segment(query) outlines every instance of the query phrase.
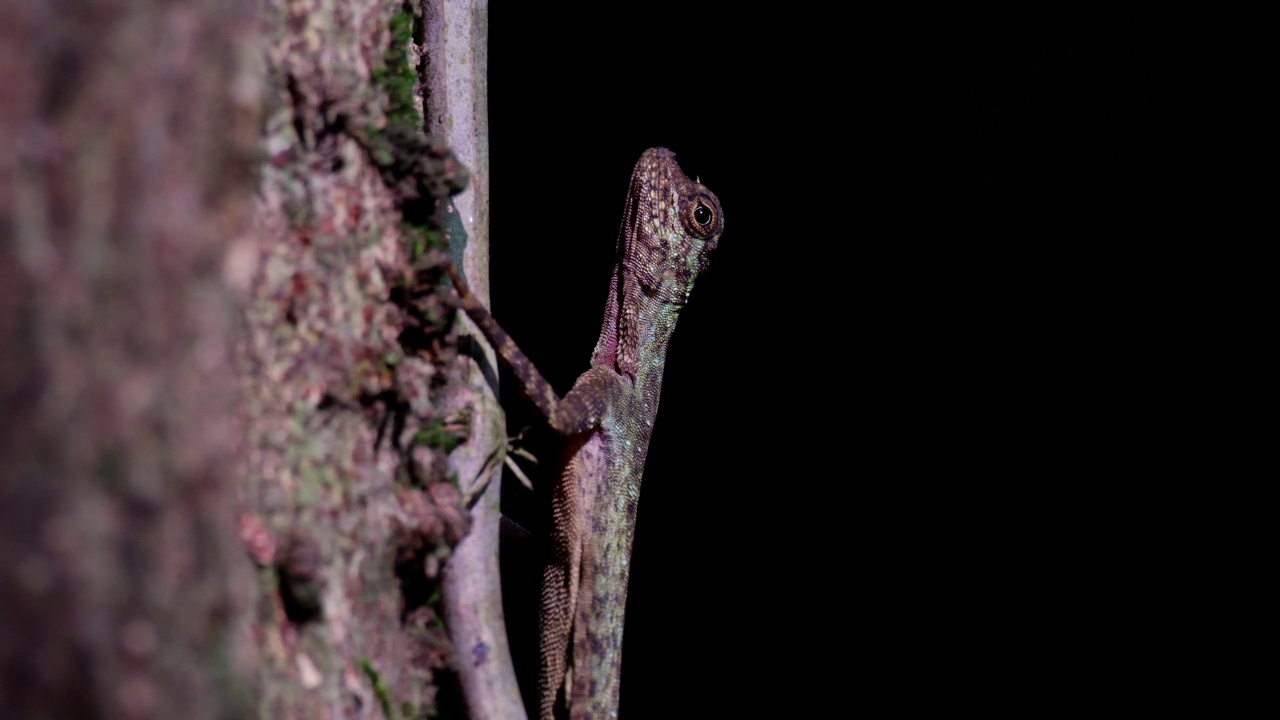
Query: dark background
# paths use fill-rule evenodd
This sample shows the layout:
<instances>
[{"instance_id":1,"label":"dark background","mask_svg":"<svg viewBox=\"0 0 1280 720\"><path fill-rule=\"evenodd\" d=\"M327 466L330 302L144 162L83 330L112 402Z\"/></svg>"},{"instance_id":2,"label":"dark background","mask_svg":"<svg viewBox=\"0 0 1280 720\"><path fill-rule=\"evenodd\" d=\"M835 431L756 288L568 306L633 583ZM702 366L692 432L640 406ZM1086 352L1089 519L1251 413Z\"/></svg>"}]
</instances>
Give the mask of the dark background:
<instances>
[{"instance_id":1,"label":"dark background","mask_svg":"<svg viewBox=\"0 0 1280 720\"><path fill-rule=\"evenodd\" d=\"M533 4L494 4L489 15L493 313L562 394L586 368L599 328L631 167L646 147L664 146L721 198L727 229L674 334L644 482L627 619L623 712L634 718L705 714L755 716L812 707L832 691L858 705L974 702L1018 706L1026 698L1080 698L1110 685L1104 668L1126 656L1127 639L1102 628L1130 611L1124 598L1137 548L1120 529L1136 497L1113 481L1149 391L1145 362L1135 358L1154 311L1147 281L1160 276L1159 249L1182 212L1171 196L1179 156L1167 127L1170 79L1159 24L1138 14L969 13L824 15L774 4L759 12L635 5L619 11L557 10ZM519 395L506 394L511 430L534 424L527 446L552 466L555 453ZM546 513L508 481L505 511L539 535Z\"/></svg>"}]
</instances>

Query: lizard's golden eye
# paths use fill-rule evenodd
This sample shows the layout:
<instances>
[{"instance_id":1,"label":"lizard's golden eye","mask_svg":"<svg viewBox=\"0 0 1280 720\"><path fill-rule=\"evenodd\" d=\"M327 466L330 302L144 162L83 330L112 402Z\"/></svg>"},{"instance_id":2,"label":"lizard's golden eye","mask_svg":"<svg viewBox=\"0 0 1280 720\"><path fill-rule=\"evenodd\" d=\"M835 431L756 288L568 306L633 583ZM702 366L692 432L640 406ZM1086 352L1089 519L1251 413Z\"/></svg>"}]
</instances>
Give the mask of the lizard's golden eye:
<instances>
[{"instance_id":1,"label":"lizard's golden eye","mask_svg":"<svg viewBox=\"0 0 1280 720\"><path fill-rule=\"evenodd\" d=\"M699 237L706 238L712 235L715 231L717 220L717 209L715 205L703 197L693 197L686 206L686 223L690 232Z\"/></svg>"}]
</instances>

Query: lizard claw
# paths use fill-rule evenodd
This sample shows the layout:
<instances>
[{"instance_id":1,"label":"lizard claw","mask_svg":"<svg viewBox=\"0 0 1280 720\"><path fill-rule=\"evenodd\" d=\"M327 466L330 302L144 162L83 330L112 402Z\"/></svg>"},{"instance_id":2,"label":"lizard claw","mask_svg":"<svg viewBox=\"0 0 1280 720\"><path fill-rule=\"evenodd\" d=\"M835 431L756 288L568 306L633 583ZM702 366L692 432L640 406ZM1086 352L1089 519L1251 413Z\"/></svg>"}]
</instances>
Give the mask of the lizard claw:
<instances>
[{"instance_id":1,"label":"lizard claw","mask_svg":"<svg viewBox=\"0 0 1280 720\"><path fill-rule=\"evenodd\" d=\"M504 459L504 463L527 490L533 491L533 484L518 465L512 458L513 455L520 457L534 464L538 462L537 458L531 453L518 445L529 428L525 427L515 436L508 439Z\"/></svg>"},{"instance_id":2,"label":"lizard claw","mask_svg":"<svg viewBox=\"0 0 1280 720\"><path fill-rule=\"evenodd\" d=\"M532 482L520 467L512 460L512 455L520 457L534 464L538 462L537 458L531 453L517 445L529 428L525 428L515 436L508 438L504 443L494 447L482 465L479 476L486 479L481 485L466 493L465 498L465 504L470 509L488 487L490 474L489 470L501 457L501 462L509 468L523 486L531 491L534 490Z\"/></svg>"}]
</instances>

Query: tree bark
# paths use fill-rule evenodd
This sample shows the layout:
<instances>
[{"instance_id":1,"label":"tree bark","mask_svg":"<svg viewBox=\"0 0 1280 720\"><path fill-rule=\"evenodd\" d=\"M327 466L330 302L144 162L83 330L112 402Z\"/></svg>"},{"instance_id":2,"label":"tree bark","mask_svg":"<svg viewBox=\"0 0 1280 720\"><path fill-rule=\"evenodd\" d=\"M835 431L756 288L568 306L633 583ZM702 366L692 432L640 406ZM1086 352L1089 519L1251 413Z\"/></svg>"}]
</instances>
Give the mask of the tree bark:
<instances>
[{"instance_id":1,"label":"tree bark","mask_svg":"<svg viewBox=\"0 0 1280 720\"><path fill-rule=\"evenodd\" d=\"M249 45L252 2L199 0L185 3L12 0L0 11L0 218L0 576L0 717L32 720L80 718L175 718L240 720L252 712L251 696L239 669L252 661L239 621L247 606L245 560L234 535L235 380L230 351L235 312L222 278L226 243L245 228L252 146L257 141L256 49Z\"/></svg>"},{"instance_id":2,"label":"tree bark","mask_svg":"<svg viewBox=\"0 0 1280 720\"><path fill-rule=\"evenodd\" d=\"M501 464L501 420L486 379L458 356L451 291L440 286L450 241L474 279L487 263L484 183L445 207L449 231L442 230L436 202L462 190L468 173L443 143L424 134L422 71L443 79L454 61L428 62L424 43L431 30L468 36L450 47L483 60L483 3L462 27L439 6L425 18L417 1L267 0L254 33L250 3L45 3L33 0L5 8L0 64L5 90L0 129L18 151L0 164L0 343L0 452L0 566L9 576L0 586L0 716L31 718L334 718L517 717L519 704L505 643L496 566L497 487L484 489ZM452 574L450 628L444 626L442 570L472 526L471 504L483 509L483 534ZM475 86L462 153L484 175L483 84ZM483 61L454 80L483 83ZM467 645L456 653L449 632Z\"/></svg>"},{"instance_id":3,"label":"tree bark","mask_svg":"<svg viewBox=\"0 0 1280 720\"><path fill-rule=\"evenodd\" d=\"M441 142L425 138L420 74L425 23L417 2L267 2L263 20L268 62L263 171L246 311L246 337L240 351L247 420L244 527L258 565L254 632L263 653L261 716L273 718L381 718L462 717L466 712L457 670L476 651L455 652L444 623L441 576L454 548L471 529L469 485L447 459L473 427L470 405L447 402L466 377L456 352L451 291L440 286L446 246L435 203L465 186L467 173Z\"/></svg>"}]
</instances>

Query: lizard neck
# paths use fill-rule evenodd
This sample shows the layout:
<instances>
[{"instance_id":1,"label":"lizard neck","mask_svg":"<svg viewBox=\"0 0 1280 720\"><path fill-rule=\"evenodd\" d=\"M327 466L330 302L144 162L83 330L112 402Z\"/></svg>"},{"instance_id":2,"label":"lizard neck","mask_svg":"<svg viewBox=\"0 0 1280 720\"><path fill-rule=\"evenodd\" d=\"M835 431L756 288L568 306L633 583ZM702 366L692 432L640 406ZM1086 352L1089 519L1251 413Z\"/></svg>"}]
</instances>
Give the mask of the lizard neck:
<instances>
[{"instance_id":1,"label":"lizard neck","mask_svg":"<svg viewBox=\"0 0 1280 720\"><path fill-rule=\"evenodd\" d=\"M635 348L628 348L624 343L620 348L620 373L631 376L638 394L646 400L651 412L656 411L657 400L662 381L666 354L682 305L647 297L635 301L634 323L623 336L628 339L632 333L635 337ZM624 315L627 308L624 304Z\"/></svg>"},{"instance_id":2,"label":"lizard neck","mask_svg":"<svg viewBox=\"0 0 1280 720\"><path fill-rule=\"evenodd\" d=\"M684 298L687 293L682 289L661 287L658 292L646 292L623 261L620 273L616 270L602 329L591 364L607 366L624 377L635 390L635 396L644 401L641 413L651 420L655 414L665 366L665 358L683 303L666 299L673 296Z\"/></svg>"},{"instance_id":3,"label":"lizard neck","mask_svg":"<svg viewBox=\"0 0 1280 720\"><path fill-rule=\"evenodd\" d=\"M601 333L591 363L612 368L645 394L654 393L650 415L656 407L656 395L669 342L679 312L688 298L697 275L706 268L708 254L716 245L722 224L718 201L704 186L687 178L675 164L671 152L658 148L646 152L634 171L616 247L615 263Z\"/></svg>"}]
</instances>

